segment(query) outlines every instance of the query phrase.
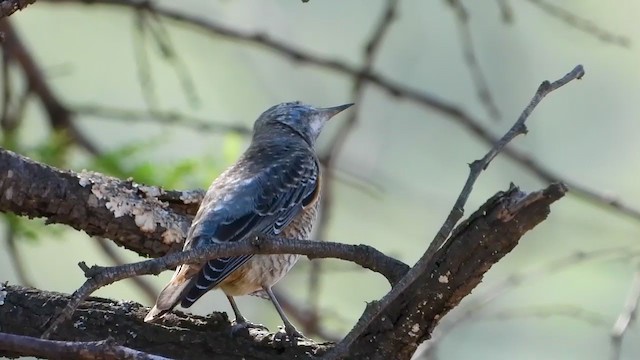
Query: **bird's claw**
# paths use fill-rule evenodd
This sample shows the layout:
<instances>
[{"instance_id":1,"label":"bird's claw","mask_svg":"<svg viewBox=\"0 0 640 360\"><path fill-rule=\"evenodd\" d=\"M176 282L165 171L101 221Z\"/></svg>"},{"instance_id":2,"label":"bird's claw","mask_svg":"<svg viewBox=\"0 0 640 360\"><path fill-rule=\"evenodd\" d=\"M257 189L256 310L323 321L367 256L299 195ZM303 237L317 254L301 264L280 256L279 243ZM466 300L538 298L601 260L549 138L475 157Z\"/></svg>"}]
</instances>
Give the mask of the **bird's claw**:
<instances>
[{"instance_id":1,"label":"bird's claw","mask_svg":"<svg viewBox=\"0 0 640 360\"><path fill-rule=\"evenodd\" d=\"M286 341L294 342L299 339L306 339L306 337L294 327L284 327L286 328L279 327L279 331L274 334L274 340L279 342Z\"/></svg>"},{"instance_id":2,"label":"bird's claw","mask_svg":"<svg viewBox=\"0 0 640 360\"><path fill-rule=\"evenodd\" d=\"M231 335L233 336L238 335L245 332L248 333L251 329L255 329L265 331L269 332L268 328L261 324L255 324L247 321L243 321L237 322L233 321L235 322L231 325Z\"/></svg>"}]
</instances>

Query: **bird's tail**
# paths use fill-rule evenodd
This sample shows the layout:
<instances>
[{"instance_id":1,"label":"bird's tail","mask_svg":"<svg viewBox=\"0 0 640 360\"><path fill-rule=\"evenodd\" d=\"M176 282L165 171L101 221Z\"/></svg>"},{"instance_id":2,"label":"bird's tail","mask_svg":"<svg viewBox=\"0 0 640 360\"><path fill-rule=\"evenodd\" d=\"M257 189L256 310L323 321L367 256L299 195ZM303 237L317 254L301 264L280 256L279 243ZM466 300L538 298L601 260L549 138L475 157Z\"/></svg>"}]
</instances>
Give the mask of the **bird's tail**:
<instances>
[{"instance_id":1,"label":"bird's tail","mask_svg":"<svg viewBox=\"0 0 640 360\"><path fill-rule=\"evenodd\" d=\"M144 319L145 322L154 322L163 317L168 312L172 310L180 301L187 291L193 286L194 280L193 275L199 271L191 265L182 265L177 269L172 279L171 280L160 293L153 308L149 312Z\"/></svg>"}]
</instances>

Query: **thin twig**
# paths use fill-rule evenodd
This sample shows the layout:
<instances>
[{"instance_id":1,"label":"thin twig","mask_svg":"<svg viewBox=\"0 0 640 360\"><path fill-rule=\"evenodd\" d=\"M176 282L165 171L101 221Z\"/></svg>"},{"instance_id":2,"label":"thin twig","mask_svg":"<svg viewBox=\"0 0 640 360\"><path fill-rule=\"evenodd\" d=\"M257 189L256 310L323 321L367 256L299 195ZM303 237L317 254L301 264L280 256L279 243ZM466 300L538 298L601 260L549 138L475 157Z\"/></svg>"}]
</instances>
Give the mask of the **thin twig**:
<instances>
[{"instance_id":1,"label":"thin twig","mask_svg":"<svg viewBox=\"0 0 640 360\"><path fill-rule=\"evenodd\" d=\"M528 133L525 123L528 118L535 108L546 95L574 80L581 79L584 74L583 66L579 65L560 79L552 83L545 81L539 86L535 94L514 125L509 130L489 151L482 159L477 160L470 164L470 174L464 186L449 215L431 243L425 254L425 258L431 258L436 251L440 248L447 238L455 225L464 214L464 206L473 188L474 184L481 172L487 168L489 164L513 138L519 135Z\"/></svg>"},{"instance_id":2,"label":"thin twig","mask_svg":"<svg viewBox=\"0 0 640 360\"><path fill-rule=\"evenodd\" d=\"M79 115L96 117L114 120L126 121L127 123L134 122L152 122L169 125L179 125L199 131L207 131L219 133L236 133L242 135L247 135L251 133L251 129L245 126L234 124L226 124L222 122L213 122L210 120L180 113L167 111L168 112L153 111L153 112L102 106L98 105L87 104L72 107L73 111Z\"/></svg>"},{"instance_id":3,"label":"thin twig","mask_svg":"<svg viewBox=\"0 0 640 360\"><path fill-rule=\"evenodd\" d=\"M431 259L436 252L446 240L455 225L462 216L464 207L476 180L480 174L513 138L526 132L525 122L542 99L548 94L573 80L582 78L584 71L582 66L578 65L570 72L560 79L552 83L545 81L539 86L535 94L516 122L507 132L489 151L482 159L474 161L470 166L470 172L467 180L449 215L424 254L409 272L378 302L377 306L371 308L371 313L367 314L365 320L364 315L346 336L329 355L329 359L339 359L345 355L353 342L364 333L373 319L377 318L385 308L404 292L412 283L416 281L425 270Z\"/></svg>"},{"instance_id":4,"label":"thin twig","mask_svg":"<svg viewBox=\"0 0 640 360\"><path fill-rule=\"evenodd\" d=\"M99 155L100 151L75 125L72 120L72 113L65 107L49 85L41 69L26 46L22 41L19 35L7 18L0 20L0 31L4 36L4 41L0 42L5 52L10 52L13 60L21 67L28 86L30 90L33 94L37 95L46 111L48 116L49 123L54 130L65 130L70 139L90 153L94 155Z\"/></svg>"},{"instance_id":5,"label":"thin twig","mask_svg":"<svg viewBox=\"0 0 640 360\"><path fill-rule=\"evenodd\" d=\"M27 275L23 260L16 243L16 231L14 221L20 221L16 218L7 222L6 226L5 237L9 257L13 263L14 268L19 282L23 285L32 287L33 283ZM15 216L11 214L7 216Z\"/></svg>"},{"instance_id":6,"label":"thin twig","mask_svg":"<svg viewBox=\"0 0 640 360\"><path fill-rule=\"evenodd\" d=\"M513 22L513 11L511 7L508 3L507 0L496 0L497 3L500 10L500 12L503 22L509 24Z\"/></svg>"},{"instance_id":7,"label":"thin twig","mask_svg":"<svg viewBox=\"0 0 640 360\"><path fill-rule=\"evenodd\" d=\"M386 5L380 18L364 48L364 57L361 74L355 75L352 93L352 100L354 104L351 108L348 117L342 122L342 126L336 134L326 154L320 158L325 167L322 187L323 193L321 210L316 227L317 228L316 237L321 241L327 238L328 225L332 216L334 195L333 181L335 170L335 163L337 158L342 151L351 132L355 128L363 99L365 78L361 75L371 70L382 43L396 15L399 0L387 0ZM319 308L319 301L320 277L322 262L316 261L311 263L311 267L309 275L309 290L308 301L316 312Z\"/></svg>"},{"instance_id":8,"label":"thin twig","mask_svg":"<svg viewBox=\"0 0 640 360\"><path fill-rule=\"evenodd\" d=\"M88 360L101 359L120 359L153 360L169 360L168 358L143 352L119 345L113 341L109 340L85 342L63 341L48 340L27 336L4 333L0 332L0 350L13 352L22 356L33 356L47 358Z\"/></svg>"},{"instance_id":9,"label":"thin twig","mask_svg":"<svg viewBox=\"0 0 640 360\"><path fill-rule=\"evenodd\" d=\"M104 238L100 237L94 237L99 247L103 254L109 258L114 266L118 266L126 264L126 263L116 251L112 242L108 241ZM144 278L138 277L133 277L131 279L137 288L142 292L149 302L153 303L157 297L157 292L148 280Z\"/></svg>"},{"instance_id":10,"label":"thin twig","mask_svg":"<svg viewBox=\"0 0 640 360\"><path fill-rule=\"evenodd\" d=\"M9 116L9 112L10 114L9 108L11 103L12 93L12 86L9 71L11 60L10 53L6 51L2 51L2 71L3 93L2 106L0 118L0 126L5 133L11 131L16 128L17 123L15 118Z\"/></svg>"},{"instance_id":11,"label":"thin twig","mask_svg":"<svg viewBox=\"0 0 640 360\"><path fill-rule=\"evenodd\" d=\"M547 2L543 0L530 0L528 1L549 15L562 21L568 25L578 30L595 37L603 42L624 47L629 47L631 43L630 39L624 36L614 34L600 27L592 21L583 18L553 3Z\"/></svg>"},{"instance_id":12,"label":"thin twig","mask_svg":"<svg viewBox=\"0 0 640 360\"><path fill-rule=\"evenodd\" d=\"M325 242L301 241L297 239L256 238L234 243L220 243L215 246L184 251L167 255L163 257L114 267L100 267L96 266L89 268L83 263L79 264L89 279L79 289L75 291L70 301L55 319L44 333L42 338L47 338L55 332L58 326L70 317L80 303L99 288L117 281L135 276L150 274L158 274L163 271L187 263L203 263L213 258L236 256L247 254L296 254L305 255L311 258L324 258L331 257L354 262L364 267L381 274L393 285L408 271L409 267L400 261L389 257L377 250L367 245L349 245L337 243Z\"/></svg>"},{"instance_id":13,"label":"thin twig","mask_svg":"<svg viewBox=\"0 0 640 360\"><path fill-rule=\"evenodd\" d=\"M483 105L492 119L499 120L501 116L498 108L489 89L488 82L480 65L476 54L471 31L469 24L469 15L467 11L460 0L449 0L456 16L456 21L460 38L460 44L462 48L466 64L471 74L473 83L475 84L477 95Z\"/></svg>"},{"instance_id":14,"label":"thin twig","mask_svg":"<svg viewBox=\"0 0 640 360\"><path fill-rule=\"evenodd\" d=\"M225 26L198 14L185 13L178 8L163 7L148 1L130 0L93 0L89 2L84 0L40 0L53 3L98 4L109 6L116 6L136 9L142 7L152 7L154 12L161 16L184 25L190 26L209 35L230 39L240 43L245 43L261 47L296 62L304 63L352 77L361 77L370 84L376 86L393 96L411 101L424 108L442 114L477 137L487 145L492 146L498 139L487 129L482 125L483 121L469 114L459 107L423 90L414 89L373 71L368 72L339 60L318 56L271 38L266 34L259 32L248 32ZM562 182L568 185L571 190L570 194L594 204L629 216L636 220L640 221L640 211L618 201L609 201L609 197L601 194L596 191L563 179L527 155L512 148L503 149L503 154L531 172L541 180L548 181L551 176L557 182Z\"/></svg>"},{"instance_id":15,"label":"thin twig","mask_svg":"<svg viewBox=\"0 0 640 360\"><path fill-rule=\"evenodd\" d=\"M592 326L602 327L609 326L609 321L605 315L593 311L571 304L550 304L548 305L531 306L516 308L506 309L477 317L477 319L486 321L489 320L514 320L515 318L530 317L539 318L564 317L583 322Z\"/></svg>"},{"instance_id":16,"label":"thin twig","mask_svg":"<svg viewBox=\"0 0 640 360\"><path fill-rule=\"evenodd\" d=\"M515 289L519 286L530 283L585 262L592 261L610 259L625 259L637 256L637 252L632 252L627 246L595 250L587 252L579 251L544 264L521 272L512 274L485 289L482 294L478 296L470 303L461 307L454 313L447 317L447 321L442 322L433 334L431 339L422 346L421 352L427 353L426 358L431 358L435 353L439 344L446 335L459 325L472 319L479 315L481 310L506 293Z\"/></svg>"},{"instance_id":17,"label":"thin twig","mask_svg":"<svg viewBox=\"0 0 640 360\"><path fill-rule=\"evenodd\" d=\"M186 98L190 103L193 108L198 105L200 101L193 78L189 72L188 68L179 54L181 53L175 50L175 46L172 41L170 34L163 22L161 17L150 8L151 18L147 24L149 32L157 44L163 58L171 64L184 91Z\"/></svg>"},{"instance_id":18,"label":"thin twig","mask_svg":"<svg viewBox=\"0 0 640 360\"><path fill-rule=\"evenodd\" d=\"M640 305L640 265L636 270L634 274L628 296L623 309L616 321L611 332L611 354L610 359L615 360L620 359L621 355L622 345L625 335L636 319L639 305Z\"/></svg>"},{"instance_id":19,"label":"thin twig","mask_svg":"<svg viewBox=\"0 0 640 360\"><path fill-rule=\"evenodd\" d=\"M147 18L146 11L142 8L138 8L134 13L134 18L135 28L132 32L134 41L133 44L135 51L135 62L137 71L138 79L145 104L150 112L158 111L158 102L154 80L152 73L152 68L147 47Z\"/></svg>"}]
</instances>

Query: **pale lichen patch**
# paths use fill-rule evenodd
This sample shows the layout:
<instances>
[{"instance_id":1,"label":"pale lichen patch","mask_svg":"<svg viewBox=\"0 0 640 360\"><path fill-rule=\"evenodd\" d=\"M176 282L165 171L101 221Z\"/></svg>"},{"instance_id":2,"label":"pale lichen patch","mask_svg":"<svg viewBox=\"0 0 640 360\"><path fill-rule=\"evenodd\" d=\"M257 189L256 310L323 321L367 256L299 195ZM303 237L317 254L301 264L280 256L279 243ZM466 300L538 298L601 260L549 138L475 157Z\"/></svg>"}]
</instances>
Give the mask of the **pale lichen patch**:
<instances>
[{"instance_id":1,"label":"pale lichen patch","mask_svg":"<svg viewBox=\"0 0 640 360\"><path fill-rule=\"evenodd\" d=\"M163 193L162 189L157 187L140 185L132 182L126 183L119 179L92 172L84 171L78 174L80 186L91 184L91 195L88 199L89 205L97 207L104 201L104 206L117 218L128 216L133 218L136 225L143 231L148 233L157 231L158 227L166 229L161 235L162 241L166 244L172 244L180 242L185 238L190 224L184 221L182 217L167 210L167 204L156 198Z\"/></svg>"},{"instance_id":2,"label":"pale lichen patch","mask_svg":"<svg viewBox=\"0 0 640 360\"><path fill-rule=\"evenodd\" d=\"M161 235L163 243L168 244L178 243L182 241L185 237L185 232L181 230L182 231L177 231L173 228L169 228L164 232Z\"/></svg>"},{"instance_id":3,"label":"pale lichen patch","mask_svg":"<svg viewBox=\"0 0 640 360\"><path fill-rule=\"evenodd\" d=\"M0 306L3 305L4 305L7 294L8 293L6 289L6 283L0 283Z\"/></svg>"},{"instance_id":4,"label":"pale lichen patch","mask_svg":"<svg viewBox=\"0 0 640 360\"><path fill-rule=\"evenodd\" d=\"M82 187L86 187L86 186L91 184L91 178L90 176L94 174L94 173L86 171L84 168L79 174L78 172L79 183Z\"/></svg>"},{"instance_id":5,"label":"pale lichen patch","mask_svg":"<svg viewBox=\"0 0 640 360\"><path fill-rule=\"evenodd\" d=\"M145 193L147 197L154 197L156 198L165 193L165 192L162 188L155 186L154 186L137 185L137 188L141 191Z\"/></svg>"},{"instance_id":6,"label":"pale lichen patch","mask_svg":"<svg viewBox=\"0 0 640 360\"><path fill-rule=\"evenodd\" d=\"M155 230L156 226L156 222L154 218L152 213L144 213L142 214L134 215L134 219L137 226L143 231L148 232L152 232Z\"/></svg>"},{"instance_id":7,"label":"pale lichen patch","mask_svg":"<svg viewBox=\"0 0 640 360\"><path fill-rule=\"evenodd\" d=\"M418 337L419 335L420 327L418 323L415 323L411 328L411 329L408 334L411 337Z\"/></svg>"},{"instance_id":8,"label":"pale lichen patch","mask_svg":"<svg viewBox=\"0 0 640 360\"><path fill-rule=\"evenodd\" d=\"M201 202L204 196L204 191L200 190L188 190L186 191L182 191L181 194L180 199L184 204L188 204L197 203Z\"/></svg>"},{"instance_id":9,"label":"pale lichen patch","mask_svg":"<svg viewBox=\"0 0 640 360\"><path fill-rule=\"evenodd\" d=\"M6 176L9 180L10 179L14 176L14 173L10 168L7 172Z\"/></svg>"},{"instance_id":10,"label":"pale lichen patch","mask_svg":"<svg viewBox=\"0 0 640 360\"><path fill-rule=\"evenodd\" d=\"M449 282L448 276L444 275L440 275L438 279L439 282L445 284Z\"/></svg>"}]
</instances>

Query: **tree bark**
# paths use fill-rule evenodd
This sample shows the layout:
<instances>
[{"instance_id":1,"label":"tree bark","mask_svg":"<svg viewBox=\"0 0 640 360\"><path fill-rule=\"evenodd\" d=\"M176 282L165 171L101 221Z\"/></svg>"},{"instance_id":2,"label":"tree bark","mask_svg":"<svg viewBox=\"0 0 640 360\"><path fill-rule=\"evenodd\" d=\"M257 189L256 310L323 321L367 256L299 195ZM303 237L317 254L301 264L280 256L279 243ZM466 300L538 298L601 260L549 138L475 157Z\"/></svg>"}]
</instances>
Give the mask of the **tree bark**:
<instances>
[{"instance_id":1,"label":"tree bark","mask_svg":"<svg viewBox=\"0 0 640 360\"><path fill-rule=\"evenodd\" d=\"M143 323L143 319L148 309L136 303L110 300L94 297L83 303L71 320L62 325L53 340L92 341L110 339L121 345L148 353L161 355L178 359L262 359L305 359L312 358L312 354L321 355L329 349L329 345L301 342L295 344L275 340L273 335L263 330L251 329L250 333L241 333L232 337L229 320L226 314L216 312L206 317L187 315L177 311L168 315L160 325ZM4 304L0 305L0 332L39 337L45 325L69 300L69 295L15 286L5 287ZM15 357L21 354L3 352L0 347L0 356Z\"/></svg>"},{"instance_id":2,"label":"tree bark","mask_svg":"<svg viewBox=\"0 0 640 360\"><path fill-rule=\"evenodd\" d=\"M291 343L255 329L240 337L230 337L230 324L225 314L217 313L205 318L173 311L161 325L145 324L142 319L147 309L138 304L93 298L83 303L70 320L64 323L55 334L54 339L73 341L97 341L113 338L118 344L148 353L176 358L257 359L292 359L315 358L321 355L361 359L409 359L419 344L428 338L440 319L476 287L488 269L516 246L522 235L544 220L550 211L550 205L565 194L566 187L555 183L544 190L527 194L515 188L496 194L457 228L421 271L417 280L393 289L402 292L381 309L384 298L370 303L352 332L338 345L307 342ZM159 256L180 248L194 209L198 206L201 192L168 192L155 187L144 186L94 173L76 173L58 170L0 148L0 211L10 211L32 217L46 217L47 221L67 224L90 234L113 239L117 243L146 256ZM4 292L0 289L0 310L0 332L39 337L44 330L45 323L68 302L70 296L8 285Z\"/></svg>"},{"instance_id":3,"label":"tree bark","mask_svg":"<svg viewBox=\"0 0 640 360\"><path fill-rule=\"evenodd\" d=\"M116 243L143 256L158 257L167 253L181 250L183 242L202 195L202 191L195 191L179 193L182 198L176 197L176 192L168 192L158 187L142 186L131 181L125 181L93 172L81 172L63 171L34 161L16 153L0 148L0 212L11 212L32 218L39 217L46 218L47 223L56 223L65 224L94 236L98 236L110 239Z\"/></svg>"}]
</instances>

